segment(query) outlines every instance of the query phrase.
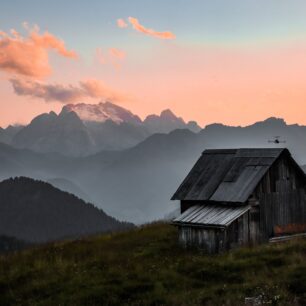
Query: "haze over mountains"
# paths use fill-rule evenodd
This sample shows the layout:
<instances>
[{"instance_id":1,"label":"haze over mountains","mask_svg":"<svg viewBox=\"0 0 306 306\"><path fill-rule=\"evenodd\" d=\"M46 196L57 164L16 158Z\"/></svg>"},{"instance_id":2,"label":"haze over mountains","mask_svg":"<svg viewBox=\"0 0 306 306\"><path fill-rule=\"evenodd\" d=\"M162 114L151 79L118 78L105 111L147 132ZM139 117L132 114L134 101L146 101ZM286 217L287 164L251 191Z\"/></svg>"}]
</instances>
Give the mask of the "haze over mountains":
<instances>
[{"instance_id":1,"label":"haze over mountains","mask_svg":"<svg viewBox=\"0 0 306 306\"><path fill-rule=\"evenodd\" d=\"M209 148L256 147L273 147L277 145L267 142L275 136L279 135L288 142L282 146L287 146L300 164L306 164L306 127L295 124L287 125L284 120L276 118L270 118L246 127L232 127L219 124L213 124L208 126L196 133L186 129L177 129L168 133L156 133L139 142L134 146L121 150L109 151L103 150L95 154L84 154L84 156L71 156L52 153L52 149L43 153L38 153L28 149L22 149L3 144L0 145L0 178L2 179L12 176L27 176L51 182L61 189L76 193L82 197L90 198L94 204L103 209L106 213L119 219L139 223L147 222L161 218L176 209L176 203L169 201L172 195L203 150ZM82 121L77 113L64 111L59 115L50 115L57 118L67 116L77 121L79 125L87 131L88 124L109 124L109 120L102 122ZM58 137L62 139L60 134L54 132L43 138L47 145L49 137L55 144ZM121 127L116 122L110 124ZM144 122L138 125L143 128ZM159 121L155 116L153 121ZM55 119L60 121L64 119Z\"/></svg>"},{"instance_id":2,"label":"haze over mountains","mask_svg":"<svg viewBox=\"0 0 306 306\"><path fill-rule=\"evenodd\" d=\"M30 242L43 242L67 238L77 238L91 234L115 231L131 228L131 224L120 222L106 214L92 205L87 203L71 194L61 191L46 183L40 181L36 181L28 178L21 177L19 178L5 180L0 183L0 234L9 237L14 237L20 240Z\"/></svg>"},{"instance_id":3,"label":"haze over mountains","mask_svg":"<svg viewBox=\"0 0 306 306\"><path fill-rule=\"evenodd\" d=\"M0 127L0 142L5 143L11 143L14 136L25 126L19 125L9 125L8 127L4 129L5 128Z\"/></svg>"},{"instance_id":4,"label":"haze over mountains","mask_svg":"<svg viewBox=\"0 0 306 306\"><path fill-rule=\"evenodd\" d=\"M63 154L69 156L82 156L96 153L102 150L120 150L132 147L154 133L166 133L179 128L187 128L193 131L199 131L200 127L194 122L185 123L183 119L175 116L170 110L163 111L160 116L154 115L150 115L143 121L136 115L124 108L109 102L95 104L87 104L83 103L66 105L58 115L54 112L42 114L34 118L29 125L22 127L12 127L0 130L0 141L4 143L10 144L18 148L26 148L34 151L43 153L54 152Z\"/></svg>"}]
</instances>

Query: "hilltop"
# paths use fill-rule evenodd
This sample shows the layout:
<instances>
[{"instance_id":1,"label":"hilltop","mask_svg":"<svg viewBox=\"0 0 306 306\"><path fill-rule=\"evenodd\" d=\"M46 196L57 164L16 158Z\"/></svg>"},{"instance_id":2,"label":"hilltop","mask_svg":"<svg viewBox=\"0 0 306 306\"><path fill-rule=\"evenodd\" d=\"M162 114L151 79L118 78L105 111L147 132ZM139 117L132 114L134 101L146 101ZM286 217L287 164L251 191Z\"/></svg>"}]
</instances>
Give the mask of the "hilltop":
<instances>
[{"instance_id":1,"label":"hilltop","mask_svg":"<svg viewBox=\"0 0 306 306\"><path fill-rule=\"evenodd\" d=\"M250 249L246 248L237 250L215 257L203 255L198 250L184 250L178 247L176 228L165 224L154 224L122 233L100 235L85 239L47 245L0 257L0 299L3 305L175 305L244 305L244 298L261 295L264 302L273 305L306 305L306 241L302 240L276 245L265 245Z\"/></svg>"},{"instance_id":2,"label":"hilltop","mask_svg":"<svg viewBox=\"0 0 306 306\"><path fill-rule=\"evenodd\" d=\"M45 182L35 180L25 177L17 177L0 182L0 233L5 236L14 237L22 241L38 243L67 238L77 238L98 233L123 230L131 228L132 224L121 222L108 215L103 211L67 192L62 191Z\"/></svg>"}]
</instances>

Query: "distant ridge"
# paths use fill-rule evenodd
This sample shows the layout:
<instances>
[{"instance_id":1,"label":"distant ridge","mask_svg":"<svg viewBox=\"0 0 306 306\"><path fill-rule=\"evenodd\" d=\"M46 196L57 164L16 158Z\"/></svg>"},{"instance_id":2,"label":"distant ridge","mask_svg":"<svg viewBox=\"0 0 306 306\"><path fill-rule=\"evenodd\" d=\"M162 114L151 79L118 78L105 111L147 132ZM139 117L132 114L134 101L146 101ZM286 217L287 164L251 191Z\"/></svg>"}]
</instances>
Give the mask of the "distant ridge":
<instances>
[{"instance_id":1,"label":"distant ridge","mask_svg":"<svg viewBox=\"0 0 306 306\"><path fill-rule=\"evenodd\" d=\"M14 237L20 240L31 242L43 242L68 238L76 238L102 232L111 232L131 228L132 224L119 221L107 215L101 210L89 204L69 193L60 190L47 183L24 177L18 177L5 180L0 183L0 235L10 237Z\"/></svg>"},{"instance_id":2,"label":"distant ridge","mask_svg":"<svg viewBox=\"0 0 306 306\"><path fill-rule=\"evenodd\" d=\"M17 149L11 146L0 144L0 178L4 179L12 176L28 176L46 181L55 178L65 179L79 186L82 192L89 195L95 205L100 207L108 214L122 220L127 220L138 224L162 218L176 209L175 203L170 202L170 198L195 162L205 149L255 148L280 147L267 141L279 134L286 142L286 146L300 165L306 165L306 126L294 124L286 124L282 119L274 118L269 119L244 127L236 127L219 124L208 125L197 134L186 129L177 129L167 134L163 133L157 133L150 136L129 149L111 151L104 150L88 156L80 157L72 157L49 153L39 154L26 149ZM58 181L58 187L67 188L67 184L63 181ZM113 122L113 126L119 126Z\"/></svg>"}]
</instances>

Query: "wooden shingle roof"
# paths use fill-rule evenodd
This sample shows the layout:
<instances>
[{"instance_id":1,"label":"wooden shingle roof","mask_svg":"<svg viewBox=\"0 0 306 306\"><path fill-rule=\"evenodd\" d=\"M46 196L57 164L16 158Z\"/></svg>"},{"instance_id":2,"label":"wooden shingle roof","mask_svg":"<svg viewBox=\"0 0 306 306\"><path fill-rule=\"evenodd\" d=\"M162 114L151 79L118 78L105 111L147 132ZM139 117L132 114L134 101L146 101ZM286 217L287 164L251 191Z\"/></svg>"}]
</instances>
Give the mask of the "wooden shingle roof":
<instances>
[{"instance_id":1,"label":"wooden shingle roof","mask_svg":"<svg viewBox=\"0 0 306 306\"><path fill-rule=\"evenodd\" d=\"M249 197L265 174L275 161L279 157L281 153L285 152L290 155L289 150L282 148L269 148L259 149L229 149L205 150L183 182L173 196L171 200L189 200L244 203Z\"/></svg>"}]
</instances>

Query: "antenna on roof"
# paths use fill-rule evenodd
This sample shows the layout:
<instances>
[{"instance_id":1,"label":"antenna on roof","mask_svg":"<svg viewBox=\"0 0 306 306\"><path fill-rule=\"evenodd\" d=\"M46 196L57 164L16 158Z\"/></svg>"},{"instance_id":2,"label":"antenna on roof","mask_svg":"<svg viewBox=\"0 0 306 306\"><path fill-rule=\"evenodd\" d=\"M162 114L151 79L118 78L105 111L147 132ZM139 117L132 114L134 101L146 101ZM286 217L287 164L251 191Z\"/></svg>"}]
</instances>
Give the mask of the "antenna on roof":
<instances>
[{"instance_id":1,"label":"antenna on roof","mask_svg":"<svg viewBox=\"0 0 306 306\"><path fill-rule=\"evenodd\" d=\"M274 136L274 139L272 140L268 140L268 143L280 144L281 143L286 143L286 141L284 140L280 140L280 136Z\"/></svg>"}]
</instances>

